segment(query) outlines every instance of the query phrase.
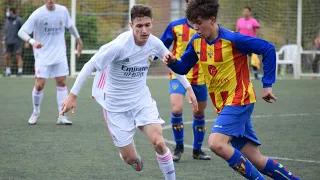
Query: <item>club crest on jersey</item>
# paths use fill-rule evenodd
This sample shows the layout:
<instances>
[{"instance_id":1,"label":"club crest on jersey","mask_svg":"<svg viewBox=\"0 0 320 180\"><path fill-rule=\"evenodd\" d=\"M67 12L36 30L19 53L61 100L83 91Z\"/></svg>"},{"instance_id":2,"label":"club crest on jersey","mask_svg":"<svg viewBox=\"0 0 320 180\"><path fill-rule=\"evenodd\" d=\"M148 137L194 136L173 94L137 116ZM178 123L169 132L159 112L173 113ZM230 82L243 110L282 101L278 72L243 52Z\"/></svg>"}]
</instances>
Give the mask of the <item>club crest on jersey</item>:
<instances>
[{"instance_id":1,"label":"club crest on jersey","mask_svg":"<svg viewBox=\"0 0 320 180\"><path fill-rule=\"evenodd\" d=\"M148 61L150 64L153 60L153 57L151 56L152 55L148 56Z\"/></svg>"},{"instance_id":2,"label":"club crest on jersey","mask_svg":"<svg viewBox=\"0 0 320 180\"><path fill-rule=\"evenodd\" d=\"M61 19L59 22L60 25L63 25L63 23Z\"/></svg>"},{"instance_id":3,"label":"club crest on jersey","mask_svg":"<svg viewBox=\"0 0 320 180\"><path fill-rule=\"evenodd\" d=\"M215 76L217 72L217 70L215 66L211 65L209 65L208 68L209 73L213 76Z\"/></svg>"}]
</instances>

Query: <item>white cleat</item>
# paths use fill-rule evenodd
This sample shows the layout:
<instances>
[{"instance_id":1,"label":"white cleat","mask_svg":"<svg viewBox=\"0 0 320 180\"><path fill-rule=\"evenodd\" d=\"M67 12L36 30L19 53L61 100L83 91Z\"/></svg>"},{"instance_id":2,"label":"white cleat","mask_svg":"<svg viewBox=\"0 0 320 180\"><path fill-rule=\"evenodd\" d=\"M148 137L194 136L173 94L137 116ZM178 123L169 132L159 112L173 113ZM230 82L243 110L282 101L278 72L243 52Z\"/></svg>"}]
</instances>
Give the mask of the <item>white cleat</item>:
<instances>
[{"instance_id":1,"label":"white cleat","mask_svg":"<svg viewBox=\"0 0 320 180\"><path fill-rule=\"evenodd\" d=\"M69 119L65 116L59 116L57 123L59 125L72 125L72 121L68 120Z\"/></svg>"},{"instance_id":2,"label":"white cleat","mask_svg":"<svg viewBox=\"0 0 320 180\"><path fill-rule=\"evenodd\" d=\"M28 121L29 125L35 125L40 115L40 113L36 113L34 111Z\"/></svg>"},{"instance_id":3,"label":"white cleat","mask_svg":"<svg viewBox=\"0 0 320 180\"><path fill-rule=\"evenodd\" d=\"M143 163L141 158L139 154L137 152L136 154L137 158L135 162L132 164L129 165L132 166L134 170L139 171L141 171L143 168ZM120 152L119 153L120 157L123 161L124 160Z\"/></svg>"}]
</instances>

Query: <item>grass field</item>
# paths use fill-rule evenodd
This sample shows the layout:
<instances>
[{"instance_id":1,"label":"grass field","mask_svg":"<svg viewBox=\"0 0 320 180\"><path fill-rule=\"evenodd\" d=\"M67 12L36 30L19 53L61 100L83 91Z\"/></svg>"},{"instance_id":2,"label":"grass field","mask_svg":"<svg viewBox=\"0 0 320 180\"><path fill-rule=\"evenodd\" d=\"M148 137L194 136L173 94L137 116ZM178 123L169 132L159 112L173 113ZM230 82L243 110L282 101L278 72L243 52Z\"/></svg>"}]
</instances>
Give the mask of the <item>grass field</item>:
<instances>
[{"instance_id":1,"label":"grass field","mask_svg":"<svg viewBox=\"0 0 320 180\"><path fill-rule=\"evenodd\" d=\"M143 158L145 166L143 172L136 172L120 160L117 148L115 148L107 132L101 108L91 97L91 88L92 78L86 85L79 97L75 116L69 115L74 124L70 126L56 126L57 115L56 90L54 80L48 80L44 92L44 98L41 109L41 116L36 126L28 126L27 121L32 111L31 96L33 85L33 78L0 78L0 161L0 179L50 180L74 179L78 180L101 179L119 180L132 179L148 180L163 179L156 160L152 147L141 132L136 132L135 141L139 153ZM268 104L261 100L261 83L255 80L254 83L259 100L256 106L252 120L259 139L262 143L261 150L265 155L275 157L291 171L303 179L310 180L320 179L320 109L320 81L302 80L298 81L290 80L279 80L274 87L274 92L279 100L273 104ZM191 180L196 179L215 179L220 180L243 179L229 168L226 162L222 160L212 153L207 152L213 157L211 161L198 161L192 159L192 149L187 148L180 162L175 164L177 179ZM171 149L174 145L170 144L173 139L171 131L168 127L170 114L171 113L168 94L168 80L157 80L148 80L151 92L156 100L162 117L167 122L163 134L168 141L168 145ZM191 145L193 140L191 125L187 123L191 120L191 106L186 104L184 113L185 127L185 143ZM217 116L210 102L207 111L207 127L208 131L204 146L207 147L207 138L214 120ZM69 89L74 80L70 78L69 82Z\"/></svg>"}]
</instances>

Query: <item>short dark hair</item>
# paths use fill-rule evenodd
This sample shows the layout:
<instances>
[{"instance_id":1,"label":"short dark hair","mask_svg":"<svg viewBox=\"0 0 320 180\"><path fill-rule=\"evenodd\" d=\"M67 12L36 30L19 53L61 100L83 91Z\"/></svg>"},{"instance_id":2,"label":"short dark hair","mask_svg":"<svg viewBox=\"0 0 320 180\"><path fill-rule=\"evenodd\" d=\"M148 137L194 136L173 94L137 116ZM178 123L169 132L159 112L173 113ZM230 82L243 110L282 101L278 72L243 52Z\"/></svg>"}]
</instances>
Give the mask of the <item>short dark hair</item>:
<instances>
[{"instance_id":1,"label":"short dark hair","mask_svg":"<svg viewBox=\"0 0 320 180\"><path fill-rule=\"evenodd\" d=\"M186 0L186 3L189 3L189 0Z\"/></svg>"},{"instance_id":2,"label":"short dark hair","mask_svg":"<svg viewBox=\"0 0 320 180\"><path fill-rule=\"evenodd\" d=\"M138 17L150 17L152 20L153 12L152 14L152 9L149 7L141 4L138 4L134 5L131 9L131 21L132 23L134 19Z\"/></svg>"},{"instance_id":3,"label":"short dark hair","mask_svg":"<svg viewBox=\"0 0 320 180\"><path fill-rule=\"evenodd\" d=\"M8 9L10 10L8 11L12 11L14 15L16 13L16 9L12 7Z\"/></svg>"},{"instance_id":4,"label":"short dark hair","mask_svg":"<svg viewBox=\"0 0 320 180\"><path fill-rule=\"evenodd\" d=\"M251 13L251 8L247 6L243 8L246 9L248 9Z\"/></svg>"},{"instance_id":5,"label":"short dark hair","mask_svg":"<svg viewBox=\"0 0 320 180\"><path fill-rule=\"evenodd\" d=\"M191 0L188 5L186 11L186 17L189 21L194 22L200 17L204 19L208 19L212 17L218 18L217 17L219 7L219 3L218 0Z\"/></svg>"}]
</instances>

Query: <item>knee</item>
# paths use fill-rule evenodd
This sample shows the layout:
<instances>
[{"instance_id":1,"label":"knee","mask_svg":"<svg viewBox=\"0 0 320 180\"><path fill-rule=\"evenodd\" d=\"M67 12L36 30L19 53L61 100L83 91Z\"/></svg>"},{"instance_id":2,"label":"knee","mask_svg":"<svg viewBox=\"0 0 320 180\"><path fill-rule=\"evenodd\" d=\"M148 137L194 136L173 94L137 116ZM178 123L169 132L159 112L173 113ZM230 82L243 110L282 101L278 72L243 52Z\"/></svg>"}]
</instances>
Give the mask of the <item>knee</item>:
<instances>
[{"instance_id":1,"label":"knee","mask_svg":"<svg viewBox=\"0 0 320 180\"><path fill-rule=\"evenodd\" d=\"M172 105L172 112L175 114L182 114L183 112L183 107L181 106L176 105Z\"/></svg>"},{"instance_id":2,"label":"knee","mask_svg":"<svg viewBox=\"0 0 320 180\"><path fill-rule=\"evenodd\" d=\"M193 112L194 116L204 116L205 114L204 110L202 109L197 110L199 111L195 111Z\"/></svg>"},{"instance_id":3,"label":"knee","mask_svg":"<svg viewBox=\"0 0 320 180\"><path fill-rule=\"evenodd\" d=\"M44 83L36 83L35 88L37 91L42 91L44 87Z\"/></svg>"},{"instance_id":4,"label":"knee","mask_svg":"<svg viewBox=\"0 0 320 180\"><path fill-rule=\"evenodd\" d=\"M159 154L161 154L165 153L166 149L166 145L164 139L163 140L162 135L157 138L153 140L152 139L152 143L156 152Z\"/></svg>"},{"instance_id":5,"label":"knee","mask_svg":"<svg viewBox=\"0 0 320 180\"><path fill-rule=\"evenodd\" d=\"M66 86L66 82L65 79L57 79L56 81L56 85L59 87L63 87Z\"/></svg>"},{"instance_id":6,"label":"knee","mask_svg":"<svg viewBox=\"0 0 320 180\"><path fill-rule=\"evenodd\" d=\"M228 146L228 144L214 139L215 138L213 138L209 139L209 142L208 142L210 150L216 154L220 156L222 154L223 154L225 146Z\"/></svg>"}]
</instances>

